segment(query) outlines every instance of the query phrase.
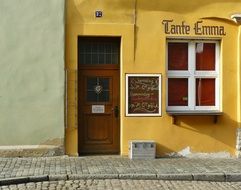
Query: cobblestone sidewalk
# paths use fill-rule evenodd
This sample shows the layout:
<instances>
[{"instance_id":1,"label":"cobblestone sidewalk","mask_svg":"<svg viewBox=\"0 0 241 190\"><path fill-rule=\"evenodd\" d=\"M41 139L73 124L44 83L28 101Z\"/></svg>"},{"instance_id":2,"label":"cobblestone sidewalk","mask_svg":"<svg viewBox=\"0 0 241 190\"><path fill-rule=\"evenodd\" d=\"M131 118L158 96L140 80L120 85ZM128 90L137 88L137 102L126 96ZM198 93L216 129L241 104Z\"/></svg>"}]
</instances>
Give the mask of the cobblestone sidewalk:
<instances>
[{"instance_id":1,"label":"cobblestone sidewalk","mask_svg":"<svg viewBox=\"0 0 241 190\"><path fill-rule=\"evenodd\" d=\"M214 159L190 158L163 158L152 160L131 160L127 157L115 156L96 156L74 157L63 156L59 157L24 158L0 158L0 179L3 181L10 178L23 178L26 182L46 180L55 180L96 179L155 179L191 180L224 181L241 181L241 159L229 158L230 159L218 158Z\"/></svg>"},{"instance_id":2,"label":"cobblestone sidewalk","mask_svg":"<svg viewBox=\"0 0 241 190\"><path fill-rule=\"evenodd\" d=\"M150 190L183 190L187 189L198 190L236 190L241 189L241 182L211 182L189 181L173 181L151 180L126 180L112 179L100 180L90 179L88 180L83 180L55 181L51 181L32 183L14 185L4 186L0 187L0 190L48 190L46 189L53 190L65 190L69 189L78 190L76 189L85 190L87 189L92 190Z\"/></svg>"}]
</instances>

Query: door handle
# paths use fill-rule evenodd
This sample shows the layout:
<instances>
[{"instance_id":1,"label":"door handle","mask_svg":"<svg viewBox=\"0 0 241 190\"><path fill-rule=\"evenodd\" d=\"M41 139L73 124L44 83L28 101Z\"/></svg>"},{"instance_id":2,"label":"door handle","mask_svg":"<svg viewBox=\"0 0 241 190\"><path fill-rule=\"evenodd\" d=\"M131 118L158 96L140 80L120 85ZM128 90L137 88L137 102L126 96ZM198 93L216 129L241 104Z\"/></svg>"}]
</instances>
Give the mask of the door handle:
<instances>
[{"instance_id":1,"label":"door handle","mask_svg":"<svg viewBox=\"0 0 241 190\"><path fill-rule=\"evenodd\" d=\"M119 116L119 110L118 106L115 106L114 110L114 114L116 118Z\"/></svg>"}]
</instances>

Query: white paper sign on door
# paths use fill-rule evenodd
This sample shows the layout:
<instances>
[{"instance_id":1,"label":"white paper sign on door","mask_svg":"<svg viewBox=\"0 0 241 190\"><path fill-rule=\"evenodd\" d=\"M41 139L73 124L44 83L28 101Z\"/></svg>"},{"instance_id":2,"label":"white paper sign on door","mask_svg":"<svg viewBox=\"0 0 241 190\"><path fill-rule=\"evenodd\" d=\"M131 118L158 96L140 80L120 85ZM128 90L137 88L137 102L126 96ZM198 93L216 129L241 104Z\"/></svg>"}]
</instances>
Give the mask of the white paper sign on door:
<instances>
[{"instance_id":1,"label":"white paper sign on door","mask_svg":"<svg viewBox=\"0 0 241 190\"><path fill-rule=\"evenodd\" d=\"M105 113L105 106L103 105L92 105L92 113Z\"/></svg>"}]
</instances>

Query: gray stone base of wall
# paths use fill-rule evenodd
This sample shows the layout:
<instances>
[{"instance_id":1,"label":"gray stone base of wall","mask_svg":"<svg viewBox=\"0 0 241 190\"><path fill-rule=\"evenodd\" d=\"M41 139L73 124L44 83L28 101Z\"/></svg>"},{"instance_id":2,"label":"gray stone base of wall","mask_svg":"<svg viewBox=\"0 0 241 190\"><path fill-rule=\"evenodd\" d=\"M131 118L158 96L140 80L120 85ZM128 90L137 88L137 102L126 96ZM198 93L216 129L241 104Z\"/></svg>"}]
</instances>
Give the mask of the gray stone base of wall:
<instances>
[{"instance_id":1,"label":"gray stone base of wall","mask_svg":"<svg viewBox=\"0 0 241 190\"><path fill-rule=\"evenodd\" d=\"M236 143L236 154L237 158L241 158L241 128L237 128Z\"/></svg>"},{"instance_id":2,"label":"gray stone base of wall","mask_svg":"<svg viewBox=\"0 0 241 190\"><path fill-rule=\"evenodd\" d=\"M236 156L237 158L241 158L241 151L236 151Z\"/></svg>"},{"instance_id":3,"label":"gray stone base of wall","mask_svg":"<svg viewBox=\"0 0 241 190\"><path fill-rule=\"evenodd\" d=\"M38 157L45 156L43 157L52 156L59 156L64 155L64 150L63 146L44 145L23 145L19 146L0 146L0 157Z\"/></svg>"}]
</instances>

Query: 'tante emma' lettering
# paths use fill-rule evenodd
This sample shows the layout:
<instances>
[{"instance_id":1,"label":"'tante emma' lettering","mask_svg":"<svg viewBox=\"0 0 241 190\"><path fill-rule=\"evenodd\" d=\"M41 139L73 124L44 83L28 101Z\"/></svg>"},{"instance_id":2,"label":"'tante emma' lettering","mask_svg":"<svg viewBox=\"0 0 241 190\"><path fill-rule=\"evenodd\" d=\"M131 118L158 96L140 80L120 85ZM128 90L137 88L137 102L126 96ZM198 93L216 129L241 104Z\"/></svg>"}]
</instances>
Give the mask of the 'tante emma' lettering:
<instances>
[{"instance_id":1,"label":"'tante emma' lettering","mask_svg":"<svg viewBox=\"0 0 241 190\"><path fill-rule=\"evenodd\" d=\"M173 20L163 20L162 24L164 25L164 30L166 34L189 34L190 32L190 27L189 25L185 25L185 23L186 22L182 21L181 25L176 25L172 24Z\"/></svg>"},{"instance_id":2,"label":"'tante emma' lettering","mask_svg":"<svg viewBox=\"0 0 241 190\"><path fill-rule=\"evenodd\" d=\"M194 30L196 35L226 35L226 34L225 30L223 26L208 26L202 25L203 21L199 21L195 23L194 26Z\"/></svg>"},{"instance_id":3,"label":"'tante emma' lettering","mask_svg":"<svg viewBox=\"0 0 241 190\"><path fill-rule=\"evenodd\" d=\"M196 36L197 35L215 35L215 36L219 35L223 36L226 35L225 29L224 26L213 26L203 25L203 21L197 21L194 25L193 29ZM163 20L162 23L164 27L164 31L166 34L185 35L189 35L190 33L191 28L190 25L184 23L186 22L182 21L181 24L173 24L173 20Z\"/></svg>"}]
</instances>

